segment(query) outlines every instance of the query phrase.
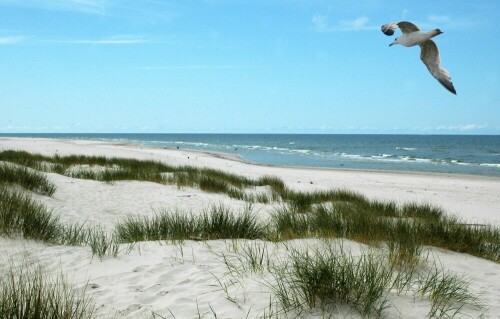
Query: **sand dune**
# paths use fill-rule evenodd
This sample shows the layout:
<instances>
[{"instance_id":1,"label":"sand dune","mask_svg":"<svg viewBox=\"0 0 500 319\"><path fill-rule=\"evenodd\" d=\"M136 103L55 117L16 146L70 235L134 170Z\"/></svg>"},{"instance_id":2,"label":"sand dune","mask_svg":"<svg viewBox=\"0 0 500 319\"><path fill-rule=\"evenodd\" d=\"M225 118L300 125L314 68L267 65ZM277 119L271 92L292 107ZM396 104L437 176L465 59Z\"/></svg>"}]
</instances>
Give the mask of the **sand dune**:
<instances>
[{"instance_id":1,"label":"sand dune","mask_svg":"<svg viewBox=\"0 0 500 319\"><path fill-rule=\"evenodd\" d=\"M91 295L97 306L97 318L152 318L152 313L167 318L238 318L259 318L270 312L269 303L273 296L269 285L274 278L268 273L249 272L241 276L229 276L227 266L220 257L222 253L231 256L235 254L234 242L221 240L205 242L187 241L183 243L145 242L131 247L121 244L118 258L94 259L89 247L75 247L51 245L33 241L0 237L0 264L6 265L9 259L18 260L26 257L46 265L52 271L62 270L77 287L82 287L88 282L86 293ZM253 178L272 174L283 179L289 187L303 191L339 188L355 190L371 198L401 202L431 203L471 223L491 223L500 226L500 179L479 176L369 171L274 167L249 163L229 156L184 150L151 148L130 144L97 141L12 138L0 138L0 150L21 150L48 155L67 155L71 154L98 155L157 160L173 165L189 165L215 168ZM129 215L151 215L156 211L163 209L186 211L199 214L212 203L221 203L238 211L247 204L220 194L207 193L200 190L146 182L126 181L109 184L46 173L57 189L53 197L33 195L65 222L85 221L111 228L119 219ZM430 254L448 270L471 279L471 290L481 295L489 308L480 312L466 308L461 311L465 314L475 318L484 311L484 318L497 318L500 311L500 265L470 255L429 248ZM390 295L390 301L394 306L385 313L387 318L424 318L428 310L430 301L407 296ZM285 257L290 245L324 245L323 240L295 240L288 245L240 240L237 245L242 246L251 244L264 245L276 262ZM272 205L255 204L253 209L265 220L273 209ZM344 245L355 253L369 247L346 240ZM342 318L358 317L357 313L341 307L336 315Z\"/></svg>"}]
</instances>

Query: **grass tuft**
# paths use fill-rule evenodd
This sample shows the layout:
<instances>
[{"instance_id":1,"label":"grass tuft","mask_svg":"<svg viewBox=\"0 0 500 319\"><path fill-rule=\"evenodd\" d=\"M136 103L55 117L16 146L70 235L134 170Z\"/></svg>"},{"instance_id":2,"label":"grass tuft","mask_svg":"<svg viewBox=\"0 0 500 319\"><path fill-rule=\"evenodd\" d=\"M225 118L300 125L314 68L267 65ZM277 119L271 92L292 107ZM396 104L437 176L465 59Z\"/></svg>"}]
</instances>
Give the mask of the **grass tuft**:
<instances>
[{"instance_id":1,"label":"grass tuft","mask_svg":"<svg viewBox=\"0 0 500 319\"><path fill-rule=\"evenodd\" d=\"M431 309L428 314L429 318L434 317L443 317L452 318L459 314L462 308L466 305L470 305L478 309L484 308L484 306L478 297L470 292L469 287L469 281L463 278L434 266L426 275L419 279L419 285L418 294L429 297L432 303Z\"/></svg>"},{"instance_id":2,"label":"grass tuft","mask_svg":"<svg viewBox=\"0 0 500 319\"><path fill-rule=\"evenodd\" d=\"M42 266L25 262L16 266L12 264L0 276L0 318L8 318L31 319L43 318L64 319L89 319L93 317L93 313L95 308L91 300L84 295L84 288L80 294L73 288L65 282L65 278L62 274L55 278L49 275Z\"/></svg>"},{"instance_id":3,"label":"grass tuft","mask_svg":"<svg viewBox=\"0 0 500 319\"><path fill-rule=\"evenodd\" d=\"M271 222L273 233L272 237L276 240L283 240L308 237L313 235L311 230L310 215L299 212L297 208L289 205L282 205L275 209L271 216Z\"/></svg>"},{"instance_id":4,"label":"grass tuft","mask_svg":"<svg viewBox=\"0 0 500 319\"><path fill-rule=\"evenodd\" d=\"M284 182L279 178L275 176L267 176L267 175L258 179L256 183L257 186L270 186L274 194L282 194L286 193L287 189L287 188Z\"/></svg>"},{"instance_id":5,"label":"grass tuft","mask_svg":"<svg viewBox=\"0 0 500 319\"><path fill-rule=\"evenodd\" d=\"M226 193L230 190L227 183L216 178L211 178L207 176L202 176L199 181L199 188L204 191L208 192L221 193Z\"/></svg>"},{"instance_id":6,"label":"grass tuft","mask_svg":"<svg viewBox=\"0 0 500 319\"><path fill-rule=\"evenodd\" d=\"M101 259L106 255L115 257L118 252L118 243L113 236L108 234L101 227L87 227L83 224L75 224L67 225L60 223L59 218L53 215L51 211L35 200L28 194L24 192L15 190L10 190L5 187L0 186L0 235L12 236L18 236L29 239L33 239L56 244L79 245L90 245L93 255L97 255Z\"/></svg>"},{"instance_id":7,"label":"grass tuft","mask_svg":"<svg viewBox=\"0 0 500 319\"><path fill-rule=\"evenodd\" d=\"M245 209L243 212L235 213L224 205L220 204L221 205L213 205L206 211L202 215L198 220L201 236L202 238L211 239L236 239L240 238L245 239L256 239L263 238L265 234L263 228L257 221L255 216L250 209Z\"/></svg>"},{"instance_id":8,"label":"grass tuft","mask_svg":"<svg viewBox=\"0 0 500 319\"><path fill-rule=\"evenodd\" d=\"M119 250L119 243L116 239L116 236L113 234L109 234L106 230L99 226L95 226L94 228L88 231L87 244L91 247L93 256L98 256L102 260L106 256L117 257Z\"/></svg>"},{"instance_id":9,"label":"grass tuft","mask_svg":"<svg viewBox=\"0 0 500 319\"><path fill-rule=\"evenodd\" d=\"M323 308L334 305L347 305L355 309L363 316L380 316L389 306L386 296L391 284L392 273L385 265L382 258L379 258L372 254L366 254L356 257L337 247L330 247L321 249L317 248L311 252L294 250L290 253L291 263L274 275L278 282L274 286L275 293L284 308L299 312L317 307Z\"/></svg>"},{"instance_id":10,"label":"grass tuft","mask_svg":"<svg viewBox=\"0 0 500 319\"><path fill-rule=\"evenodd\" d=\"M249 270L255 273L261 273L265 270L269 270L272 264L270 254L266 242L261 243L257 242L247 242L242 245L240 253L240 260L245 270Z\"/></svg>"},{"instance_id":11,"label":"grass tuft","mask_svg":"<svg viewBox=\"0 0 500 319\"><path fill-rule=\"evenodd\" d=\"M115 229L116 237L119 242L130 243L130 242L152 240L199 240L222 239L235 239L239 238L254 239L266 237L263 227L257 221L249 208L240 213L236 213L223 205L212 205L210 208L198 216L176 212L161 211L151 218L146 216L129 216L124 220L118 223Z\"/></svg>"},{"instance_id":12,"label":"grass tuft","mask_svg":"<svg viewBox=\"0 0 500 319\"><path fill-rule=\"evenodd\" d=\"M22 166L15 165L4 163L0 163L0 184L16 184L26 189L37 193L43 195L52 196L56 189L56 187L53 183L49 181L47 177L41 173L32 169Z\"/></svg>"},{"instance_id":13,"label":"grass tuft","mask_svg":"<svg viewBox=\"0 0 500 319\"><path fill-rule=\"evenodd\" d=\"M21 191L7 189L6 187L0 186L0 234L4 234L8 236L21 236L27 238L51 242L57 242L60 235L60 226L58 218L54 216L45 206L32 199L30 195Z\"/></svg>"},{"instance_id":14,"label":"grass tuft","mask_svg":"<svg viewBox=\"0 0 500 319\"><path fill-rule=\"evenodd\" d=\"M389 261L391 265L400 268L407 269L408 267L413 268L418 266L421 261L422 247L422 240L418 231L411 223L403 220L397 220L394 227L390 230L389 238L387 242L389 253Z\"/></svg>"}]
</instances>

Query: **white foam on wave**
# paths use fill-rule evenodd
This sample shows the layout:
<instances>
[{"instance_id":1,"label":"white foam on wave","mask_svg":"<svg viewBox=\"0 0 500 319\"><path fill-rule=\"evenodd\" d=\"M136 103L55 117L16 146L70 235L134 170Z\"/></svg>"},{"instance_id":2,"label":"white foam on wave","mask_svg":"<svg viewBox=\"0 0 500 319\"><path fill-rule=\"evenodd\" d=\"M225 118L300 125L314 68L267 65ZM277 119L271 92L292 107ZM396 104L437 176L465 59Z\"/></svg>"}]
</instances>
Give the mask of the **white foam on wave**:
<instances>
[{"instance_id":1,"label":"white foam on wave","mask_svg":"<svg viewBox=\"0 0 500 319\"><path fill-rule=\"evenodd\" d=\"M473 163L463 162L462 162L458 160L451 160L451 162L450 160L451 164L458 165L466 166L470 166L474 165Z\"/></svg>"},{"instance_id":2,"label":"white foam on wave","mask_svg":"<svg viewBox=\"0 0 500 319\"><path fill-rule=\"evenodd\" d=\"M306 149L297 149L284 147L263 145L241 145L237 144L229 145L221 145L199 142L173 141L175 142L157 141L150 141L151 144L169 144L190 146L217 149L225 149L230 150L235 149L239 149L277 153L285 155L296 155L316 157L331 158L340 157L346 160L359 161L367 161L393 163L416 163L436 165L478 166L492 168L500 168L500 163L477 163L463 162L457 159L437 159L423 158L406 155L397 155L385 153L374 155L370 155L352 154L344 152L317 152ZM405 150L410 151L418 149L411 147L396 147L397 150ZM295 144L295 142L288 142L289 146Z\"/></svg>"},{"instance_id":3,"label":"white foam on wave","mask_svg":"<svg viewBox=\"0 0 500 319\"><path fill-rule=\"evenodd\" d=\"M307 154L312 153L308 150L302 150L298 149L300 150L293 150L293 152L304 154Z\"/></svg>"},{"instance_id":4,"label":"white foam on wave","mask_svg":"<svg viewBox=\"0 0 500 319\"><path fill-rule=\"evenodd\" d=\"M272 152L277 152L281 154L305 154L320 155L317 153L315 153L310 150L304 149L297 149L282 147L273 146L251 145L233 145L233 147L239 148L247 150L265 151Z\"/></svg>"},{"instance_id":5,"label":"white foam on wave","mask_svg":"<svg viewBox=\"0 0 500 319\"><path fill-rule=\"evenodd\" d=\"M342 152L341 154L340 152L340 156L346 158L358 159L363 158L363 156L356 154L350 154ZM337 152L336 154L338 154Z\"/></svg>"},{"instance_id":6,"label":"white foam on wave","mask_svg":"<svg viewBox=\"0 0 500 319\"><path fill-rule=\"evenodd\" d=\"M479 166L483 166L490 167L500 168L500 163L482 163L480 164L479 165Z\"/></svg>"},{"instance_id":7,"label":"white foam on wave","mask_svg":"<svg viewBox=\"0 0 500 319\"><path fill-rule=\"evenodd\" d=\"M245 149L251 149L249 150L256 149L260 149L263 147L259 145L240 145L236 144L234 145L233 146L233 147Z\"/></svg>"},{"instance_id":8,"label":"white foam on wave","mask_svg":"<svg viewBox=\"0 0 500 319\"><path fill-rule=\"evenodd\" d=\"M405 150L410 151L417 150L417 148L411 147L396 147L396 150Z\"/></svg>"},{"instance_id":9,"label":"white foam on wave","mask_svg":"<svg viewBox=\"0 0 500 319\"><path fill-rule=\"evenodd\" d=\"M172 143L177 144L187 145L198 146L204 146L208 147L213 146L217 146L208 143L198 142L188 142L180 141L176 141Z\"/></svg>"}]
</instances>

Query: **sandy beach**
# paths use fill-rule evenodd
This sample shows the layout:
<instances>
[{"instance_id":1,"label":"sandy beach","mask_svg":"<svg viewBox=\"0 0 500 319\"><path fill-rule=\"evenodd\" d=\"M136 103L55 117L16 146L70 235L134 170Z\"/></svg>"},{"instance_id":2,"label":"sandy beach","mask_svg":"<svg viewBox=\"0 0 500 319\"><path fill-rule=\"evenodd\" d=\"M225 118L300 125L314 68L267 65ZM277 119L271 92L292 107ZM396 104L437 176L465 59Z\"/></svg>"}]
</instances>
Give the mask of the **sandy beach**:
<instances>
[{"instance_id":1,"label":"sandy beach","mask_svg":"<svg viewBox=\"0 0 500 319\"><path fill-rule=\"evenodd\" d=\"M227 240L203 242L191 241L175 244L163 242L144 242L122 252L116 258L94 259L89 248L48 244L13 238L0 237L0 264L4 265L11 259L29 258L44 264L53 271L62 270L76 287L83 287L87 282L86 292L96 301L96 318L152 318L155 312L159 318L264 318L273 295L269 285L273 277L267 273L251 273L235 278L229 275L220 254L235 255L234 244ZM440 207L448 214L459 217L466 223L500 225L500 178L479 176L381 171L370 171L277 167L249 163L232 156L179 149L150 148L132 144L82 140L15 138L0 138L0 151L20 150L47 155L95 155L160 161L173 166L184 165L213 168L248 177L278 176L292 189L303 191L338 189L353 190L371 199L394 201L400 204L412 202L425 203ZM149 182L123 181L108 183L73 178L53 173L45 173L57 188L53 196L32 195L65 222L79 222L96 223L110 229L126 215L151 216L159 210L174 210L200 213L212 204L223 204L236 210L242 210L248 203L228 197L224 194L208 193L198 189L177 187ZM429 247L429 251L448 271L469 277L472 291L481 295L488 307L484 310L462 308L463 316L497 318L500 311L500 265L480 258ZM389 299L392 306L383 317L392 318L424 318L428 311L429 301L408 296L391 295ZM263 245L278 260L290 248L280 244L241 240L238 245ZM252 207L260 220L265 220L276 206L257 203ZM305 242L315 245L325 245L320 239L293 240L289 245L303 246ZM354 252L369 248L365 245L346 240L344 246ZM358 318L357 314L342 308L333 317Z\"/></svg>"}]
</instances>

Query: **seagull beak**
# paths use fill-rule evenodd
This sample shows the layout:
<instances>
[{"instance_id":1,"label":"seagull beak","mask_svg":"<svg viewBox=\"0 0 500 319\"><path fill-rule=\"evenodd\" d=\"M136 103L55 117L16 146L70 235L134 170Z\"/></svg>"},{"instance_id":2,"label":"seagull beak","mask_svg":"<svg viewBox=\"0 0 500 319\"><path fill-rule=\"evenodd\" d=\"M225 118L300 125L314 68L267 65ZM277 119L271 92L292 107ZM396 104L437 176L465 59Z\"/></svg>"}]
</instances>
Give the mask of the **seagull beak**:
<instances>
[{"instance_id":1,"label":"seagull beak","mask_svg":"<svg viewBox=\"0 0 500 319\"><path fill-rule=\"evenodd\" d=\"M390 44L389 43L389 47L395 44L394 42Z\"/></svg>"}]
</instances>

